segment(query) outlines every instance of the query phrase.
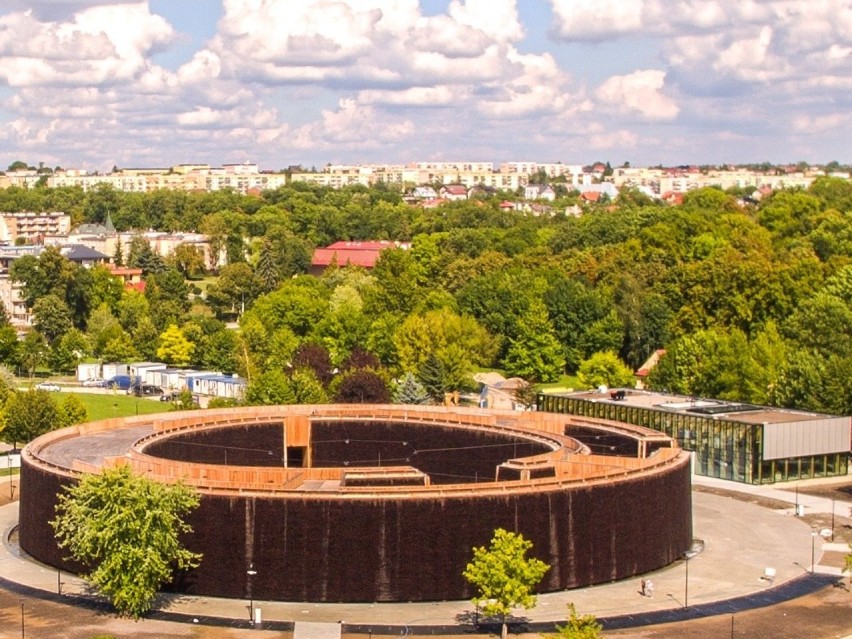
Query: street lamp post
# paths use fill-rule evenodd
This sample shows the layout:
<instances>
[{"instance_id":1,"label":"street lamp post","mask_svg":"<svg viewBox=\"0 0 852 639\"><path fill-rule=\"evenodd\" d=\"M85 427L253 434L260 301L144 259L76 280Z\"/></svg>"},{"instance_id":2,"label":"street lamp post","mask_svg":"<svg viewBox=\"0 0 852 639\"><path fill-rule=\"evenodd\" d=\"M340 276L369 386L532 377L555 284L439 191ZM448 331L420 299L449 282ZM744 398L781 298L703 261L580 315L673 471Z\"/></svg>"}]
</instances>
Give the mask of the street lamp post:
<instances>
[{"instance_id":1,"label":"street lamp post","mask_svg":"<svg viewBox=\"0 0 852 639\"><path fill-rule=\"evenodd\" d=\"M24 606L24 601L21 601L21 639L25 639L25 627Z\"/></svg>"},{"instance_id":2,"label":"street lamp post","mask_svg":"<svg viewBox=\"0 0 852 639\"><path fill-rule=\"evenodd\" d=\"M835 518L835 501L833 498L831 501L832 505L832 509L831 514L832 515L831 522L831 541L833 544L834 540Z\"/></svg>"},{"instance_id":3,"label":"street lamp post","mask_svg":"<svg viewBox=\"0 0 852 639\"><path fill-rule=\"evenodd\" d=\"M689 571L688 569L689 565L689 561L690 557L688 552L684 555L685 559L685 584L684 605L684 609L688 609L688 585Z\"/></svg>"},{"instance_id":4,"label":"street lamp post","mask_svg":"<svg viewBox=\"0 0 852 639\"><path fill-rule=\"evenodd\" d=\"M811 574L814 574L815 570L815 540L818 534L816 530L811 530L812 545L811 570Z\"/></svg>"},{"instance_id":5,"label":"street lamp post","mask_svg":"<svg viewBox=\"0 0 852 639\"><path fill-rule=\"evenodd\" d=\"M253 563L251 563L246 573L247 575L247 585L248 597L250 602L249 609L249 617L250 623L254 624L254 611L252 591L252 578L258 573L254 568Z\"/></svg>"}]
</instances>

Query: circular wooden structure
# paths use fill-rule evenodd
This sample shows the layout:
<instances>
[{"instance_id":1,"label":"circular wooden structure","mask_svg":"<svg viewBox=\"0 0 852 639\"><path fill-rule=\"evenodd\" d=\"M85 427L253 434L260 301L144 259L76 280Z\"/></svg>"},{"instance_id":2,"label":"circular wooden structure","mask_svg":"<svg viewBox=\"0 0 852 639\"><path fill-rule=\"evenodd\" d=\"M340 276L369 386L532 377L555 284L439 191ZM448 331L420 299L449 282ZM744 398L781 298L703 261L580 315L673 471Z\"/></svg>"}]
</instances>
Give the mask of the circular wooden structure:
<instances>
[{"instance_id":1,"label":"circular wooden structure","mask_svg":"<svg viewBox=\"0 0 852 639\"><path fill-rule=\"evenodd\" d=\"M204 555L199 567L177 577L172 590L209 596L246 597L249 588L256 599L322 602L417 601L470 598L474 593L461 575L474 546L487 545L497 527L519 532L535 544L531 554L551 565L539 590L554 591L626 578L659 568L680 558L692 540L690 460L673 440L655 431L619 423L556 414L413 406L332 405L257 407L196 411L106 420L58 430L38 438L23 450L19 534L21 547L36 559L64 570L76 571L56 544L51 525L58 493L80 475L123 463L159 482L183 481L197 489L202 503L188 518L195 531L185 539L187 547Z\"/></svg>"}]
</instances>

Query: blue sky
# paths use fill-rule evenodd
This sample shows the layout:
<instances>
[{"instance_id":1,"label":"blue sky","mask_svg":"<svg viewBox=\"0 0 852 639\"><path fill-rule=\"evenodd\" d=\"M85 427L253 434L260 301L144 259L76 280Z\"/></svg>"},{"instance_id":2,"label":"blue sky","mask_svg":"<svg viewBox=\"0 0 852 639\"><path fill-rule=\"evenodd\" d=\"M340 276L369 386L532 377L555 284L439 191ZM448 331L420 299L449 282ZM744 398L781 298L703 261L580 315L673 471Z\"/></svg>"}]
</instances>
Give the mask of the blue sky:
<instances>
[{"instance_id":1,"label":"blue sky","mask_svg":"<svg viewBox=\"0 0 852 639\"><path fill-rule=\"evenodd\" d=\"M468 160L585 163L600 160L638 165L708 163L852 161L852 2L845 0L298 0L3 0L0 11L0 167L16 160L100 171L117 166L164 166L192 162L221 163L254 161L264 169L344 163Z\"/></svg>"}]
</instances>

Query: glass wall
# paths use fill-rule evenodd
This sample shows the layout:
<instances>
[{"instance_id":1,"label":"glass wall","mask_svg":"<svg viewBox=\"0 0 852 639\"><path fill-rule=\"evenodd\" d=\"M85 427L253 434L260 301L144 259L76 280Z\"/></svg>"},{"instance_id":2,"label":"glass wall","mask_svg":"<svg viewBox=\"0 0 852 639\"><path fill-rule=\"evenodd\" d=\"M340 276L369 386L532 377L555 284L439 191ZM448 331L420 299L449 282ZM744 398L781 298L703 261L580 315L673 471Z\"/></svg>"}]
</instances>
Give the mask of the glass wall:
<instances>
[{"instance_id":1,"label":"glass wall","mask_svg":"<svg viewBox=\"0 0 852 639\"><path fill-rule=\"evenodd\" d=\"M850 456L845 453L763 461L762 456L763 428L762 424L749 424L685 413L673 412L612 402L597 402L579 398L563 397L540 394L538 398L538 408L543 411L609 419L652 428L676 439L682 448L695 453L694 470L696 474L747 483L770 483L817 477L846 475Z\"/></svg>"}]
</instances>

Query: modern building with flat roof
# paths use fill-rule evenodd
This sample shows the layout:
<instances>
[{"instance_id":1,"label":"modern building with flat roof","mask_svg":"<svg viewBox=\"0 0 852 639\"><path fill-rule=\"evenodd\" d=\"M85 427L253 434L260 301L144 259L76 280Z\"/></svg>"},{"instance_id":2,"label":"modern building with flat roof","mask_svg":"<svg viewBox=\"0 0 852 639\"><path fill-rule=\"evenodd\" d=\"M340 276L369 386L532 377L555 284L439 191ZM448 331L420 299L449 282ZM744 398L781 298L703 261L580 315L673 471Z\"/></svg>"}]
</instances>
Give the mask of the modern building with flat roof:
<instances>
[{"instance_id":1,"label":"modern building with flat roof","mask_svg":"<svg viewBox=\"0 0 852 639\"><path fill-rule=\"evenodd\" d=\"M770 483L812 478L846 475L849 471L850 450L852 446L852 417L834 416L810 412L628 389L601 390L538 395L538 410L580 416L610 419L655 429L675 438L682 448L692 453L694 474L754 484Z\"/></svg>"}]
</instances>

